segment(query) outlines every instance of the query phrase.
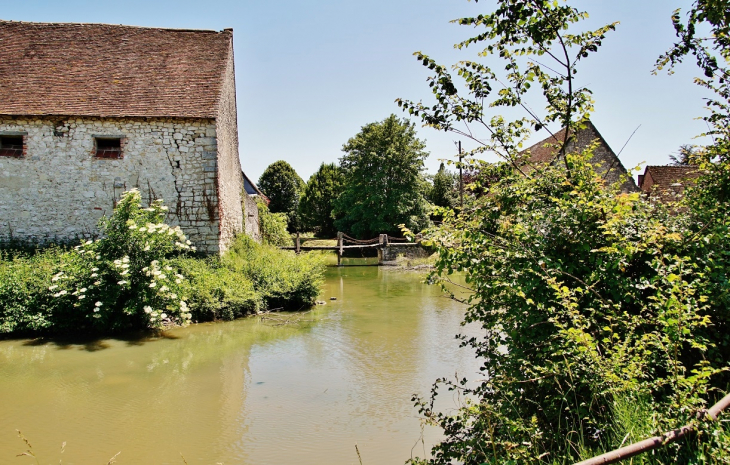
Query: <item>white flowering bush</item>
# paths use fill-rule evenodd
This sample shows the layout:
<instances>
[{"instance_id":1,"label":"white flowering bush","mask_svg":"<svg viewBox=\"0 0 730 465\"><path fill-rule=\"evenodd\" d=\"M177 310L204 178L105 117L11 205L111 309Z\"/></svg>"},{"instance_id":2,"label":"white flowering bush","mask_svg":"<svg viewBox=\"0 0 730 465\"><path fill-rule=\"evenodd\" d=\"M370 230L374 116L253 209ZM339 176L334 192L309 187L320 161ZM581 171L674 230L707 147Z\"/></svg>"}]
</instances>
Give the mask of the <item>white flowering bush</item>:
<instances>
[{"instance_id":1,"label":"white flowering bush","mask_svg":"<svg viewBox=\"0 0 730 465\"><path fill-rule=\"evenodd\" d=\"M244 235L238 236L224 257L193 257L188 253L195 250L180 229L165 224L166 209L160 200L147 207L142 206L140 192L133 190L123 195L111 217L102 219L99 225L101 239L86 240L74 248L53 247L34 253L0 251L0 334L31 335L107 333L146 328L161 328L186 325L191 321L229 320L269 308L301 309L313 304L322 283L325 264L320 256L308 254L297 255L258 243Z\"/></svg>"},{"instance_id":2,"label":"white flowering bush","mask_svg":"<svg viewBox=\"0 0 730 465\"><path fill-rule=\"evenodd\" d=\"M186 325L192 318L182 291L185 277L170 265L169 258L194 249L180 229L164 223L167 208L158 199L145 209L141 203L141 194L135 189L123 194L111 218L103 218L100 222L101 239L85 241L71 251L61 265L48 289L57 301L56 316L65 313L67 323L76 322L80 327L91 326L106 330L146 327L155 328L176 325Z\"/></svg>"}]
</instances>

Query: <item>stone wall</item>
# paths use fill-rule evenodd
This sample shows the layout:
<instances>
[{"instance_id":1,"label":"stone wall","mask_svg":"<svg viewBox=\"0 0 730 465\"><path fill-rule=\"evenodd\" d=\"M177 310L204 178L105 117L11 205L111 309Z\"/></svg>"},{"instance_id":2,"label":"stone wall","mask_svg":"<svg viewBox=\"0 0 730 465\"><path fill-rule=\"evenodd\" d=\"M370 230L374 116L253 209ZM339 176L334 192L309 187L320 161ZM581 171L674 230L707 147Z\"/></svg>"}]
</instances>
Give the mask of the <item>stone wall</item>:
<instances>
[{"instance_id":1,"label":"stone wall","mask_svg":"<svg viewBox=\"0 0 730 465\"><path fill-rule=\"evenodd\" d=\"M421 258L425 258L429 256L428 252L419 244L411 243L391 243L384 247L378 249L378 253L379 263L382 264L386 262L394 262L400 254L409 259Z\"/></svg>"},{"instance_id":2,"label":"stone wall","mask_svg":"<svg viewBox=\"0 0 730 465\"><path fill-rule=\"evenodd\" d=\"M198 249L210 253L220 253L219 222L221 215L218 199L219 192L229 188L230 180L218 185L218 174L227 169L228 164L238 164L237 152L233 161L230 145L237 141L224 138L217 148L217 130L229 135L231 123L235 125L235 111L232 122L217 125L214 119L12 117L0 116L0 133L25 133L25 156L18 158L0 157L0 241L12 238L43 242L64 240L69 241L96 235L96 225L100 216L110 214L121 193L134 187L139 188L145 202L161 197L169 208L168 222L180 226ZM100 159L94 157L94 136L123 136L123 157L119 159ZM222 209L227 234L241 224L241 200L229 216L227 207ZM242 187L236 189L231 198L239 198ZM223 154L221 164L217 162L221 145ZM223 194L226 205L232 201Z\"/></svg>"},{"instance_id":3,"label":"stone wall","mask_svg":"<svg viewBox=\"0 0 730 465\"><path fill-rule=\"evenodd\" d=\"M257 241L261 241L258 207L254 196L243 193L243 203L244 227L245 233Z\"/></svg>"},{"instance_id":4,"label":"stone wall","mask_svg":"<svg viewBox=\"0 0 730 465\"><path fill-rule=\"evenodd\" d=\"M225 74L223 78L220 98L218 104L216 124L218 155L218 162L217 171L218 175L217 188L220 225L220 244L221 250L226 250L236 234L242 232L244 228L244 221L242 204L244 193L244 183L238 151L236 100L232 34Z\"/></svg>"}]
</instances>

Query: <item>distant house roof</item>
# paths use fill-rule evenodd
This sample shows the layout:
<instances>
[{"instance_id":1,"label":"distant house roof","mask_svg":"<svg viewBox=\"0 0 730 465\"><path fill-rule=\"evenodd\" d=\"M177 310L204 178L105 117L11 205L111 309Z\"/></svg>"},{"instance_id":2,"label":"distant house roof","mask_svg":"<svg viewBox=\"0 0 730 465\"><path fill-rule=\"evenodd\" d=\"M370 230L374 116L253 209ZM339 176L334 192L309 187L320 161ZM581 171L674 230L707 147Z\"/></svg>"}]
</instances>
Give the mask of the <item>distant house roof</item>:
<instances>
[{"instance_id":1,"label":"distant house roof","mask_svg":"<svg viewBox=\"0 0 730 465\"><path fill-rule=\"evenodd\" d=\"M644 174L639 175L638 184L641 190L647 194L650 198L654 198L662 202L669 202L677 200L677 196L683 194L685 188L694 184L701 173L697 167L692 165L671 165L669 166L646 166Z\"/></svg>"},{"instance_id":2,"label":"distant house roof","mask_svg":"<svg viewBox=\"0 0 730 465\"><path fill-rule=\"evenodd\" d=\"M232 52L232 30L214 31L150 28L100 24L35 23L0 20L0 115L52 115L118 117L125 116L215 118L225 69Z\"/></svg>"},{"instance_id":3,"label":"distant house roof","mask_svg":"<svg viewBox=\"0 0 730 465\"><path fill-rule=\"evenodd\" d=\"M563 129L532 146L520 152L521 155L530 152L529 162L534 163L548 163L554 160L558 151L554 144L558 144L562 143L565 137L566 128Z\"/></svg>"},{"instance_id":4,"label":"distant house roof","mask_svg":"<svg viewBox=\"0 0 730 465\"><path fill-rule=\"evenodd\" d=\"M567 151L572 152L583 150L596 141L598 145L594 151L591 163L600 165L595 169L609 183L617 181L621 176L626 175L627 171L617 156L591 121L587 121L582 129L576 132L576 136L568 143ZM565 138L566 129L564 128L543 140L520 152L520 155L529 154L528 165L536 165L550 163L557 159L559 147ZM627 175L622 185L622 192L635 192L639 190L631 177Z\"/></svg>"},{"instance_id":5,"label":"distant house roof","mask_svg":"<svg viewBox=\"0 0 730 465\"><path fill-rule=\"evenodd\" d=\"M247 176L244 171L242 172L244 180L244 189L248 195L258 195L268 204L270 200L266 195L262 193L259 189Z\"/></svg>"}]
</instances>

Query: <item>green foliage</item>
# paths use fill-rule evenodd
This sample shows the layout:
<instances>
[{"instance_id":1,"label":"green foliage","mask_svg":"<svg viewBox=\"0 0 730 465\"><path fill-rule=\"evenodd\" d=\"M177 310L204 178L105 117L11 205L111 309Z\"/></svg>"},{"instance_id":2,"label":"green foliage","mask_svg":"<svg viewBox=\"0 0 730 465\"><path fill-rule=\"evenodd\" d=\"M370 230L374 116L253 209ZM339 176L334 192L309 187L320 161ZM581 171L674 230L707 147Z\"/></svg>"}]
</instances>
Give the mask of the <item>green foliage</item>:
<instances>
[{"instance_id":1,"label":"green foliage","mask_svg":"<svg viewBox=\"0 0 730 465\"><path fill-rule=\"evenodd\" d=\"M669 157L673 165L682 166L686 166L695 164L695 162L700 156L700 152L703 150L694 145L688 144L684 144L679 147L678 151L674 154L670 154Z\"/></svg>"},{"instance_id":2,"label":"green foliage","mask_svg":"<svg viewBox=\"0 0 730 465\"><path fill-rule=\"evenodd\" d=\"M425 143L416 137L414 124L391 115L383 121L365 125L358 134L343 145L344 156L339 161L345 177L344 189L335 203L335 214L340 217L334 222L337 228L360 237L373 237L380 233L396 234L400 223L412 228L424 227L427 223L428 208L425 196L426 182L423 175L424 161L428 154L425 150Z\"/></svg>"},{"instance_id":3,"label":"green foliage","mask_svg":"<svg viewBox=\"0 0 730 465\"><path fill-rule=\"evenodd\" d=\"M259 217L259 230L263 243L275 246L286 246L292 244L291 236L287 230L287 216L283 213L271 213L266 203L261 198L256 198Z\"/></svg>"},{"instance_id":4,"label":"green foliage","mask_svg":"<svg viewBox=\"0 0 730 465\"><path fill-rule=\"evenodd\" d=\"M67 250L54 247L32 254L3 251L0 256L0 334L52 334L63 333L82 334L115 332L125 330L186 325L192 320L230 319L268 308L298 309L313 303L321 285L324 265L318 256L297 256L256 242L246 236L238 237L231 250L222 257L199 259L184 257L185 251L194 250L178 227L171 227L163 222L166 209L159 200L146 208L142 207L139 191L133 190L123 194L112 216L101 220L99 226L103 238L95 241L85 241L77 247ZM279 224L285 233L284 220L280 218Z\"/></svg>"},{"instance_id":5,"label":"green foliage","mask_svg":"<svg viewBox=\"0 0 730 465\"><path fill-rule=\"evenodd\" d=\"M254 287L253 283L248 276L238 273L226 266L219 257L211 257L206 259L186 258L178 258L174 260L174 264L187 279L184 289L185 293L188 297L188 305L194 321L230 320L260 311L266 306L263 297Z\"/></svg>"},{"instance_id":6,"label":"green foliage","mask_svg":"<svg viewBox=\"0 0 730 465\"><path fill-rule=\"evenodd\" d=\"M709 129L705 135L712 136L713 144L682 155L682 161L688 161L697 166L703 175L698 181L696 186L686 191L690 226L694 234L688 239L689 253L699 261L698 268L708 278L703 291L713 303L712 309L713 327L710 336L720 339L716 347L710 349L712 362L723 363L727 358L727 352L730 345L730 285L727 278L730 267L730 132L730 70L727 65L730 58L730 3L726 0L717 1L695 0L686 15L686 22L682 22L680 9L674 12L672 20L678 40L669 51L658 58L655 73L665 67L670 71L688 55L692 55L704 76L695 78L695 83L714 92L715 98L705 100L710 113L703 117Z\"/></svg>"},{"instance_id":7,"label":"green foliage","mask_svg":"<svg viewBox=\"0 0 730 465\"><path fill-rule=\"evenodd\" d=\"M441 163L439 170L433 179L433 183L428 196L428 200L437 207L454 208L458 203L458 175L445 169L444 163Z\"/></svg>"},{"instance_id":8,"label":"green foliage","mask_svg":"<svg viewBox=\"0 0 730 465\"><path fill-rule=\"evenodd\" d=\"M300 216L303 227L307 230L315 232L320 237L334 237L337 232L334 222L333 212L334 208L334 202L342 190L344 181L344 177L338 165L323 163L317 172L312 175L306 185L299 207Z\"/></svg>"},{"instance_id":9,"label":"green foliage","mask_svg":"<svg viewBox=\"0 0 730 465\"><path fill-rule=\"evenodd\" d=\"M471 188L482 195L468 197L468 203L459 215L448 209L436 210L445 217L442 226L425 231L426 241L440 252L431 281L447 281L451 273L463 273L471 293L465 321L481 325L484 337L462 338L482 362L482 380L438 380L429 399L414 399L426 421L443 429L445 439L432 450L433 458L412 463L571 463L689 423L699 430L692 440L676 443L634 460L646 463L728 463L728 430L719 423L710 421L697 413L715 401L727 386L730 339L728 324L730 245L730 173L728 131L720 111L729 108L718 102L709 121L716 143L697 156L705 174L681 205L650 205L637 194L620 194L619 183L607 187L590 162L593 146L579 153L568 153L568 141L593 111L589 89L575 87L576 65L599 47L613 23L592 31L576 31L577 23L588 15L558 1L501 0L493 13L457 20L459 24L483 28L480 34L456 46L480 45L484 59L498 57L505 62L503 78L485 64L465 60L453 67L465 81L466 92L461 94L447 70L420 52L415 55L436 74L429 81L438 102L432 106L400 100L398 104L436 129L456 132L481 144L471 155L488 150L501 154L505 162L492 165L473 159L465 161L480 173ZM530 167L519 153L526 136L554 121L570 129L554 148L558 163ZM433 407L440 386L460 393L466 401L456 412L442 413ZM497 107L522 106L530 116L511 122L487 113ZM523 103L535 82L545 100L545 114L539 115ZM710 2L698 1L694 7L710 8ZM724 82L717 78L719 96ZM479 127L489 133L480 137Z\"/></svg>"},{"instance_id":10,"label":"green foliage","mask_svg":"<svg viewBox=\"0 0 730 465\"><path fill-rule=\"evenodd\" d=\"M37 331L45 330L53 325L51 314L55 307L55 300L47 288L52 284L51 280L66 253L64 250L55 247L47 249L43 252L29 256L24 253L15 254L7 251L0 252L0 334L16 332Z\"/></svg>"},{"instance_id":11,"label":"green foliage","mask_svg":"<svg viewBox=\"0 0 730 465\"><path fill-rule=\"evenodd\" d=\"M270 199L269 210L273 213L284 213L287 217L287 227L290 232L297 231L300 227L298 215L298 206L305 187L305 183L292 167L286 161L280 160L269 165L259 179L258 186L265 195Z\"/></svg>"},{"instance_id":12,"label":"green foliage","mask_svg":"<svg viewBox=\"0 0 730 465\"><path fill-rule=\"evenodd\" d=\"M467 398L479 400L467 404L455 417L433 411L430 401L419 402L425 417L444 428L448 438L435 448L435 463L449 463L455 459L467 464L511 460L526 462L578 460L619 446L620 441L606 433L620 428L613 405L631 396L645 398L654 420L652 433L658 433L697 421L694 414L712 398L713 378L726 363L714 364L707 360L719 341L714 332L712 315L717 310L702 291L709 284L698 263L686 255L687 218L671 215L663 207L647 204L636 194L618 194L605 188L584 154L567 154L571 178L563 168L551 167L532 179L517 173L503 179L459 217L448 213L441 227L428 233L430 243L440 249L435 279L461 271L472 289L466 321L480 323L486 337L463 340L483 361L484 380L471 389L459 383L446 383L450 388L463 390ZM689 452L683 447L662 451L663 457L682 457Z\"/></svg>"},{"instance_id":13,"label":"green foliage","mask_svg":"<svg viewBox=\"0 0 730 465\"><path fill-rule=\"evenodd\" d=\"M99 224L102 239L85 241L71 250L49 249L27 259L17 258L4 266L9 275L0 276L3 287L15 281L18 272L27 276L28 282L14 299L6 295L0 295L1 308L0 317L4 330L22 332L44 330L56 332L90 332L113 331L143 327L158 328L169 325L185 325L191 318L181 287L184 277L169 265L168 257L193 249L178 226L173 229L163 222L167 208L158 200L143 209L139 191L133 190L123 194L111 218L102 218ZM23 321L23 315L35 314L34 321ZM35 271L26 267L35 263L41 270ZM37 294L29 294L32 288Z\"/></svg>"},{"instance_id":14,"label":"green foliage","mask_svg":"<svg viewBox=\"0 0 730 465\"><path fill-rule=\"evenodd\" d=\"M323 256L316 254L304 254L296 255L291 252L280 250L272 246L259 244L246 236L239 236L222 260L223 265L235 273L243 275L250 279L254 287L260 294L267 309L282 308L288 310L298 310L313 304L318 294L323 281L325 261Z\"/></svg>"},{"instance_id":15,"label":"green foliage","mask_svg":"<svg viewBox=\"0 0 730 465\"><path fill-rule=\"evenodd\" d=\"M265 309L282 308L288 310L298 310L313 303L323 282L324 263L321 256L310 254L295 255L271 246L258 244L246 235L237 237L230 250L222 257L212 257L204 260L187 258L176 259L175 264L188 279L186 289L189 307L196 321L207 321L217 319L230 320Z\"/></svg>"}]
</instances>

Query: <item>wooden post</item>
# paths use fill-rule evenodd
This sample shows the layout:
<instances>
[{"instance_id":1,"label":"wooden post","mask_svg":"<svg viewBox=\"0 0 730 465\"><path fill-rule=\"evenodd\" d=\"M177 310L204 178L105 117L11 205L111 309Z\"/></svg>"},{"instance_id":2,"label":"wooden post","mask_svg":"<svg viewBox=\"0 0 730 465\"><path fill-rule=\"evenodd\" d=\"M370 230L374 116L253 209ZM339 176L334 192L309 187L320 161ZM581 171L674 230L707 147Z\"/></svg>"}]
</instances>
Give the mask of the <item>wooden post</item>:
<instances>
[{"instance_id":1,"label":"wooden post","mask_svg":"<svg viewBox=\"0 0 730 465\"><path fill-rule=\"evenodd\" d=\"M338 257L338 266L341 266L341 261L343 253L343 233L338 231L337 236Z\"/></svg>"},{"instance_id":2,"label":"wooden post","mask_svg":"<svg viewBox=\"0 0 730 465\"><path fill-rule=\"evenodd\" d=\"M300 234L298 231L296 234L296 254L299 254L301 250L300 249Z\"/></svg>"},{"instance_id":3,"label":"wooden post","mask_svg":"<svg viewBox=\"0 0 730 465\"><path fill-rule=\"evenodd\" d=\"M381 234L379 236L378 258L378 265L383 265L384 257L384 247L386 246L387 242L387 235Z\"/></svg>"},{"instance_id":4,"label":"wooden post","mask_svg":"<svg viewBox=\"0 0 730 465\"><path fill-rule=\"evenodd\" d=\"M462 163L463 157L462 152L461 141L458 142L459 158L459 182L460 204L460 209L463 210L463 205L464 201L463 194L464 196L463 190L464 186L463 185L463 176Z\"/></svg>"}]
</instances>

